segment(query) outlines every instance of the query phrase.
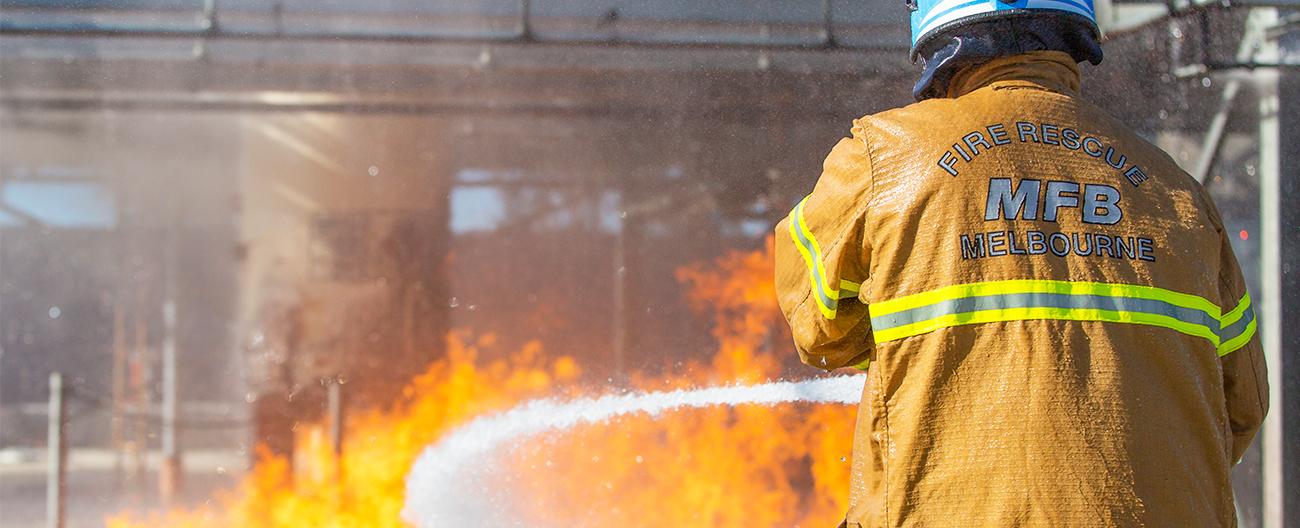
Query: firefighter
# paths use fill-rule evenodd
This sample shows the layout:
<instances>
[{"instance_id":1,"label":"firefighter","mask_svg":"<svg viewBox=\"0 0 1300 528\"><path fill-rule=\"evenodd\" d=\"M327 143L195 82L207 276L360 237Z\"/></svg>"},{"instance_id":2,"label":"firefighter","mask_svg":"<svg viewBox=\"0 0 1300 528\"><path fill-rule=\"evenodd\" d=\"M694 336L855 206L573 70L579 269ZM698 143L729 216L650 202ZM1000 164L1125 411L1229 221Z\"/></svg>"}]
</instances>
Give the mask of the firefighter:
<instances>
[{"instance_id":1,"label":"firefighter","mask_svg":"<svg viewBox=\"0 0 1300 528\"><path fill-rule=\"evenodd\" d=\"M803 362L827 370L852 366L867 372L856 428L846 526L1233 526L1236 519L1229 471L1250 445L1266 413L1266 371L1250 297L1218 213L1207 192L1163 152L1081 97L1079 62L1099 63L1102 57L1091 0L914 0L912 8L913 60L925 61L912 105L860 118L827 156L817 185L776 228L776 280L779 300Z\"/></svg>"}]
</instances>

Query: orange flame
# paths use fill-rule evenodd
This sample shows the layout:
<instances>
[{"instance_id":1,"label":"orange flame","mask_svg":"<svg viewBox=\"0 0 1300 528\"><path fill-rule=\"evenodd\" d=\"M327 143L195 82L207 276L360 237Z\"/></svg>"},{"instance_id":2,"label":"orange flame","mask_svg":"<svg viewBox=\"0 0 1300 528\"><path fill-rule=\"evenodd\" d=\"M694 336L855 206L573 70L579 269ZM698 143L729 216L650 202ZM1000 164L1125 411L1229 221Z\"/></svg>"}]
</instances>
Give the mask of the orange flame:
<instances>
[{"instance_id":1,"label":"orange flame","mask_svg":"<svg viewBox=\"0 0 1300 528\"><path fill-rule=\"evenodd\" d=\"M848 406L798 405L771 407L756 405L677 411L654 417L630 416L608 424L588 425L527 442L530 447L502 455L511 473L505 481L514 502L508 506L523 517L566 526L834 526L844 513L854 410ZM508 359L481 363L476 357L483 339L473 344L463 332L449 337L449 354L411 382L405 391L410 400L390 410L370 412L349 422L340 469L319 426L308 429L298 437L297 475L291 475L287 461L265 453L239 487L216 498L213 506L140 519L122 515L108 519L109 528L145 526L198 527L400 526L406 473L421 450L460 423L528 399L559 393L577 395L578 364L569 357L546 358L539 343L531 343ZM728 253L709 266L697 265L679 270L678 279L689 286L689 298L695 309L714 313L719 347L710 362L685 365L680 374L663 377L632 375L633 386L648 390L763 381L781 375L785 346L764 352L763 347L774 340L769 333L784 326L774 301L771 242L764 251Z\"/></svg>"}]
</instances>

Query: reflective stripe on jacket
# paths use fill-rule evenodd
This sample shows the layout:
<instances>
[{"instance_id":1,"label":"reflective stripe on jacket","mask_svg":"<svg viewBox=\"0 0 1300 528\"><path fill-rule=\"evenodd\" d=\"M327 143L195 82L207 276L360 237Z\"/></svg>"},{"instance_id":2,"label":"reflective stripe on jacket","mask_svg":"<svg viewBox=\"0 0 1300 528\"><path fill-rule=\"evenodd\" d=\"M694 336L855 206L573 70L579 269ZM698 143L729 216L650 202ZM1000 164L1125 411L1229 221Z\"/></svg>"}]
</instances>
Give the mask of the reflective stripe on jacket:
<instances>
[{"instance_id":1,"label":"reflective stripe on jacket","mask_svg":"<svg viewBox=\"0 0 1300 528\"><path fill-rule=\"evenodd\" d=\"M816 187L776 229L777 288L800 355L806 363L828 370L852 365L867 371L868 380L857 419L848 526L1231 526L1236 524L1229 470L1253 439L1266 411L1267 389L1253 306L1218 214L1206 191L1161 151L1079 96L1078 67L1063 53L1037 52L993 61L958 75L951 98L931 100L859 119L828 156Z\"/></svg>"}]
</instances>

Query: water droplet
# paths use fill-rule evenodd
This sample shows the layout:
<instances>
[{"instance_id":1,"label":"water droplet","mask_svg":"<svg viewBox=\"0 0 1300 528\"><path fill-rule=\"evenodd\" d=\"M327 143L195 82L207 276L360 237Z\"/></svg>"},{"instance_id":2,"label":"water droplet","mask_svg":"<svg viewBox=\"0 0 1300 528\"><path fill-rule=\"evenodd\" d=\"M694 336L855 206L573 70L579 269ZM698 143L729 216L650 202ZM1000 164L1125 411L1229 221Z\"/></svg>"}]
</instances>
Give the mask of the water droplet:
<instances>
[{"instance_id":1,"label":"water droplet","mask_svg":"<svg viewBox=\"0 0 1300 528\"><path fill-rule=\"evenodd\" d=\"M61 310L58 306L54 306L48 309L48 314L51 319L58 319L61 315Z\"/></svg>"},{"instance_id":2,"label":"water droplet","mask_svg":"<svg viewBox=\"0 0 1300 528\"><path fill-rule=\"evenodd\" d=\"M635 462L640 465L643 461L643 457L641 455L637 455L635 458Z\"/></svg>"},{"instance_id":3,"label":"water droplet","mask_svg":"<svg viewBox=\"0 0 1300 528\"><path fill-rule=\"evenodd\" d=\"M374 165L372 165L368 168L367 173L372 177L378 176L380 171L378 167Z\"/></svg>"},{"instance_id":4,"label":"water droplet","mask_svg":"<svg viewBox=\"0 0 1300 528\"><path fill-rule=\"evenodd\" d=\"M1211 86L1212 82L1210 77L1207 76L1202 78L1201 83L1203 87L1207 88Z\"/></svg>"},{"instance_id":5,"label":"water droplet","mask_svg":"<svg viewBox=\"0 0 1300 528\"><path fill-rule=\"evenodd\" d=\"M451 297L449 304L450 307L455 308L459 306L459 301L457 297Z\"/></svg>"},{"instance_id":6,"label":"water droplet","mask_svg":"<svg viewBox=\"0 0 1300 528\"><path fill-rule=\"evenodd\" d=\"M245 398L246 403L254 403L257 399L256 395L255 393L250 391L246 393Z\"/></svg>"}]
</instances>

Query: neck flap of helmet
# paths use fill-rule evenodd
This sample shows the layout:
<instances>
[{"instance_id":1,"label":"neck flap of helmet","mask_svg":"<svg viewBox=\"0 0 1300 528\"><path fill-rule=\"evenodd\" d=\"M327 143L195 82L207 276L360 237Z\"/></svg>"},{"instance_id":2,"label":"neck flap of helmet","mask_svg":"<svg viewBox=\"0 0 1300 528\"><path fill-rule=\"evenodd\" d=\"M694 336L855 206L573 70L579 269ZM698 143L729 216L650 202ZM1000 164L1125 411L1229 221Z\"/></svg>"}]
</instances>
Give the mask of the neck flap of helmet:
<instances>
[{"instance_id":1,"label":"neck flap of helmet","mask_svg":"<svg viewBox=\"0 0 1300 528\"><path fill-rule=\"evenodd\" d=\"M1037 51L1060 51L1068 54L1077 62L1101 63L1102 51L1093 27L1071 16L1048 14L1029 15L974 21L954 27L928 41L924 49L917 54L924 59L924 68L921 76L913 89L913 96L918 101L949 96L951 83L958 72L999 58Z\"/></svg>"}]
</instances>

